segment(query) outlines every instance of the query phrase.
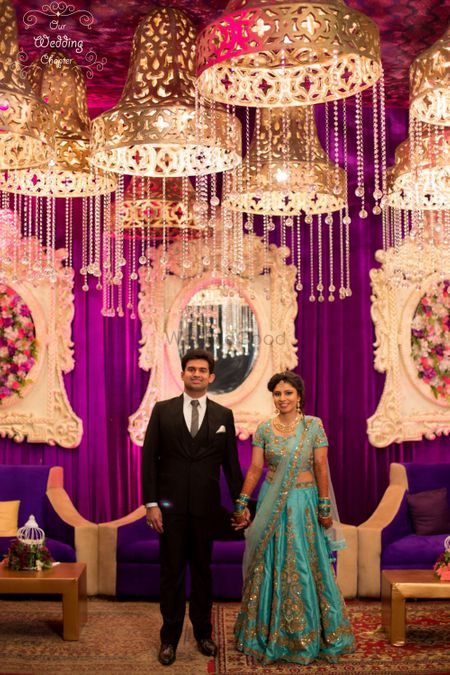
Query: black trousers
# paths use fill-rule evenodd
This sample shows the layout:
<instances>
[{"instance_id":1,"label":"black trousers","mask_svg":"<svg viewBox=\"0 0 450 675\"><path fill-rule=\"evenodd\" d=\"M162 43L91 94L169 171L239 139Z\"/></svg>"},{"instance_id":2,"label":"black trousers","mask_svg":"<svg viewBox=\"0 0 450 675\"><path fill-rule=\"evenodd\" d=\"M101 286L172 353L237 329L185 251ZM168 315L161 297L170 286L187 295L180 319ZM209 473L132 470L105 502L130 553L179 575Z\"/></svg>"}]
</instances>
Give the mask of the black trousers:
<instances>
[{"instance_id":1,"label":"black trousers","mask_svg":"<svg viewBox=\"0 0 450 675\"><path fill-rule=\"evenodd\" d=\"M160 588L160 604L163 621L161 632L161 642L177 645L181 635L186 607L186 594L185 585L186 567L189 562L191 582L189 608L189 614L193 627L194 635L197 640L211 637L212 627L211 620L212 598L211 566L212 538L210 518L197 517L187 514L169 514L163 513L164 532L160 537L160 567L161 571Z\"/></svg>"}]
</instances>

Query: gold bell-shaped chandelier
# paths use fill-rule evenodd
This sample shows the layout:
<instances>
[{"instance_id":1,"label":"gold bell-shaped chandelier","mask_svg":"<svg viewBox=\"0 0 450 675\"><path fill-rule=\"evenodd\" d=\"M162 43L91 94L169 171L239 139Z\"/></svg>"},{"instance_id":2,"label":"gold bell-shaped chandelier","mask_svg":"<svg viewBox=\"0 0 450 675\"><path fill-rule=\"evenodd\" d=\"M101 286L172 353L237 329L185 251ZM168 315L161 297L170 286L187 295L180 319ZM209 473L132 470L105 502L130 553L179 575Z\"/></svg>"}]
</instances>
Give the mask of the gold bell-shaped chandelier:
<instances>
[{"instance_id":1,"label":"gold bell-shaped chandelier","mask_svg":"<svg viewBox=\"0 0 450 675\"><path fill-rule=\"evenodd\" d=\"M319 103L351 96L376 83L381 74L379 35L376 24L365 15L347 6L343 0L332 0L289 2L282 0L230 0L222 15L205 27L199 36L197 62L200 92L204 96L221 102L247 106L290 106Z\"/></svg>"},{"instance_id":2,"label":"gold bell-shaped chandelier","mask_svg":"<svg viewBox=\"0 0 450 675\"><path fill-rule=\"evenodd\" d=\"M124 315L123 299L126 295L126 309L131 311L130 318L135 318L134 308L136 297L135 283L138 279L139 269L144 273L146 267L149 274L155 249L161 247L159 258L160 265L159 276L164 277L167 270L167 248L175 240L180 240L180 266L182 270L189 265L189 243L192 238L209 237L210 229L205 221L194 216L196 194L188 178L162 178L133 176L122 197L119 193L107 222L108 228L104 238L103 257L103 306L102 311L105 316Z\"/></svg>"},{"instance_id":3,"label":"gold bell-shaped chandelier","mask_svg":"<svg viewBox=\"0 0 450 675\"><path fill-rule=\"evenodd\" d=\"M116 189L117 179L114 174L108 174L91 168L89 163L91 122L88 114L86 85L82 71L73 59L61 52L52 51L44 54L34 61L27 72L27 77L35 93L47 101L49 109L53 112L54 128L55 158L45 166L22 169L11 169L0 174L0 189L8 193L14 193L15 207L23 214L22 218L27 236L35 236L51 249L56 239L56 198L66 198L63 221L59 225L65 232L66 264L71 268L73 261L72 253L73 235L73 198L82 197L82 253L83 261L81 271L85 278L83 288L87 290L87 273L100 277L100 233L103 210L102 194L110 201L110 193Z\"/></svg>"},{"instance_id":4,"label":"gold bell-shaped chandelier","mask_svg":"<svg viewBox=\"0 0 450 675\"><path fill-rule=\"evenodd\" d=\"M88 159L90 152L90 128L91 122L88 114L86 85L82 72L73 59L58 51L52 51L42 55L33 62L27 72L27 77L35 93L45 100L53 112L54 120L55 161L50 161L50 166L24 170L14 170L0 176L0 189L25 195L48 197L85 197L109 193L115 190L117 181L114 175L91 171Z\"/></svg>"},{"instance_id":5,"label":"gold bell-shaped chandelier","mask_svg":"<svg viewBox=\"0 0 450 675\"><path fill-rule=\"evenodd\" d=\"M140 22L135 34L127 80L119 103L112 109L102 114L93 121L92 162L101 169L124 174L147 176L184 176L225 171L237 165L241 160L241 133L239 120L222 109L214 108L211 114L196 100L195 69L196 31L190 19L179 9L159 7L153 10Z\"/></svg>"},{"instance_id":6,"label":"gold bell-shaped chandelier","mask_svg":"<svg viewBox=\"0 0 450 675\"><path fill-rule=\"evenodd\" d=\"M401 143L395 151L395 166L388 170L388 187L387 202L390 207L405 210L425 210L438 211L450 209L450 128L412 123L411 128L413 133L410 137Z\"/></svg>"},{"instance_id":7,"label":"gold bell-shaped chandelier","mask_svg":"<svg viewBox=\"0 0 450 675\"><path fill-rule=\"evenodd\" d=\"M356 128L356 179L355 194L360 199L359 218L368 218L364 133L365 117L372 116L374 175L372 190L374 215L381 215L386 191L386 139L384 85L378 28L370 18L348 6L343 0L301 0L296 2L279 0L230 0L222 15L205 27L199 35L197 57L198 91L205 99L232 106L256 107L264 109L269 108L275 117L274 108L282 109L280 125L286 132L292 123L288 109L310 107L320 103L325 119L326 156L312 157L317 146L312 147L311 161L304 175L303 188L299 184L294 191L300 199L287 198L282 189L278 193L278 202L291 203L298 214L304 211L309 219L315 214L326 213L329 222L331 212L342 209L344 200L343 175L339 169L339 162L346 174L349 164L349 129ZM245 203L245 208L281 214L283 209L274 207L275 192L269 197L251 196L247 195L245 182L239 188L239 168L228 198L230 206ZM329 144L332 148L335 167L328 165L331 176L325 176ZM371 87L372 107L363 106L363 92ZM274 178L284 181L285 169L276 167ZM350 294L349 285L341 283L340 298ZM298 157L289 158L289 150L285 155L285 164L298 162ZM354 109L347 105L348 97L356 98ZM316 182L311 181L308 191L308 175L315 174ZM344 224L347 228L351 217L346 211ZM245 134L247 141L249 135L247 123Z\"/></svg>"},{"instance_id":8,"label":"gold bell-shaped chandelier","mask_svg":"<svg viewBox=\"0 0 450 675\"><path fill-rule=\"evenodd\" d=\"M257 110L254 136L243 165L242 174L242 190L236 184L224 199L224 207L253 214L286 216L291 218L302 213L309 215L335 212L345 208L347 204L345 171L329 160L319 141L312 106L303 106L298 108L290 108L287 112L279 108Z\"/></svg>"},{"instance_id":9,"label":"gold bell-shaped chandelier","mask_svg":"<svg viewBox=\"0 0 450 675\"><path fill-rule=\"evenodd\" d=\"M425 123L448 126L450 125L450 26L442 37L428 49L421 53L413 62L410 68L410 112L413 117Z\"/></svg>"},{"instance_id":10,"label":"gold bell-shaped chandelier","mask_svg":"<svg viewBox=\"0 0 450 675\"><path fill-rule=\"evenodd\" d=\"M52 139L53 129L52 113L44 101L34 94L22 71L19 63L16 19L14 10L9 0L0 0L0 49L1 53L0 64L0 170L34 167L44 165L53 157Z\"/></svg>"}]
</instances>

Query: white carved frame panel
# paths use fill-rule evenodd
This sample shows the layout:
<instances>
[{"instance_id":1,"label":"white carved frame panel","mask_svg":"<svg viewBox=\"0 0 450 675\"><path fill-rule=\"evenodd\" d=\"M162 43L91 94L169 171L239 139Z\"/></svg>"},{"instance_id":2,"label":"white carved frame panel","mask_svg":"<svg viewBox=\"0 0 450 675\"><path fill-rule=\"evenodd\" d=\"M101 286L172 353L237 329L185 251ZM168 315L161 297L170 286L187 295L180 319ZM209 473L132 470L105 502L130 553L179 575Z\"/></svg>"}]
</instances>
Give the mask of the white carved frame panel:
<instances>
[{"instance_id":1,"label":"white carved frame panel","mask_svg":"<svg viewBox=\"0 0 450 675\"><path fill-rule=\"evenodd\" d=\"M239 282L228 281L226 285L236 290L252 309L256 317L260 339L258 355L252 370L241 385L229 393L210 396L216 401L232 409L235 417L236 431L240 438L245 438L254 433L258 424L272 415L273 409L271 396L267 389L267 381L274 372L294 368L298 363L295 333L295 320L297 313L297 299L294 287L295 277L295 267L284 264L289 251L272 245L266 261L263 244L259 238L253 235L246 235L244 239L244 257L247 270L252 269L252 280L244 273ZM156 250L151 270L140 269L140 299L138 310L142 325L142 334L139 365L145 370L152 370L146 392L138 409L129 419L129 432L133 442L142 446L149 418L155 402L179 395L182 391L181 364L176 337L181 314L188 301L201 289L222 284L222 279L217 275L199 272L202 268L194 264L190 270L191 278L183 278L179 266L182 254L176 241L168 250L169 268L172 273L163 282L160 278L160 249ZM200 259L201 242L191 242L190 255L195 259ZM270 270L269 275L263 276L262 270L265 262ZM194 255L196 246L199 250L198 256Z\"/></svg>"},{"instance_id":2,"label":"white carved frame panel","mask_svg":"<svg viewBox=\"0 0 450 675\"><path fill-rule=\"evenodd\" d=\"M71 325L74 313L73 280L73 270L62 266L66 251L58 250L54 252L54 268L56 279L54 285L49 281L29 281L26 268L19 263L29 250L28 242L24 237L18 244L17 264L15 270L0 264L0 283L16 292L29 307L34 325L37 344L36 362L29 371L28 377L30 381L21 392L21 397L10 396L0 402L0 437L10 437L17 442L47 443L71 448L79 445L83 431L82 422L72 410L64 387L63 374L71 371L74 367L73 346L71 339ZM41 246L34 239L33 246Z\"/></svg>"},{"instance_id":3,"label":"white carved frame panel","mask_svg":"<svg viewBox=\"0 0 450 675\"><path fill-rule=\"evenodd\" d=\"M439 282L450 275L450 266L439 250L430 244L418 250L414 242L408 240L398 250L378 251L375 258L383 263L381 269L371 269L370 274L373 294L371 311L376 337L374 355L374 366L377 371L386 373L384 389L376 411L368 420L368 435L370 443L377 447L384 447L393 442L400 442L425 438L433 439L438 435L450 433L450 404L443 399L434 397L430 387L419 379L412 355L411 344L411 326L417 306L424 294ZM423 279L419 285L413 281L404 281L401 287L391 281L399 272L406 273L406 278L413 275L417 259L421 261Z\"/></svg>"}]
</instances>

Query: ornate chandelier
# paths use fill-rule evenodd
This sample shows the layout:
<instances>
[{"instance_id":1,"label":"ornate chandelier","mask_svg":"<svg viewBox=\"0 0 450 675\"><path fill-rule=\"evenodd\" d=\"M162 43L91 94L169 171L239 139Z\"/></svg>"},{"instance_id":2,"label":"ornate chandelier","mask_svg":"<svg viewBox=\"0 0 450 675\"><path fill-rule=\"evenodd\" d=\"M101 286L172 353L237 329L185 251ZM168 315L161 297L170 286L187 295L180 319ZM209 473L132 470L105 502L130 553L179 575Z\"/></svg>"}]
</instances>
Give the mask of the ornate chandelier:
<instances>
[{"instance_id":1,"label":"ornate chandelier","mask_svg":"<svg viewBox=\"0 0 450 675\"><path fill-rule=\"evenodd\" d=\"M294 106L302 104L313 104L349 97L376 83L382 73L378 29L375 23L365 15L346 6L343 0L288 2L281 0L230 0L222 16L205 27L199 35L197 60L198 84L200 93L207 98L231 104L247 106Z\"/></svg>"},{"instance_id":2,"label":"ornate chandelier","mask_svg":"<svg viewBox=\"0 0 450 675\"><path fill-rule=\"evenodd\" d=\"M346 208L346 178L344 170L337 164L330 162L319 140L312 107L305 106L297 108L290 108L287 112L279 108L257 110L257 115L254 135L242 169L242 189L237 185L225 196L224 206L231 209L255 214L287 216L292 217L303 212L308 215L332 212Z\"/></svg>"},{"instance_id":3,"label":"ornate chandelier","mask_svg":"<svg viewBox=\"0 0 450 675\"><path fill-rule=\"evenodd\" d=\"M138 238L145 237L146 233L152 232L157 239L162 238L164 227L168 237L172 238L184 228L190 232L201 231L202 227L193 219L193 209L195 198L195 193L188 179L164 178L133 177L130 182L124 194L122 213L118 215L118 221L125 233L131 236L134 232Z\"/></svg>"},{"instance_id":4,"label":"ornate chandelier","mask_svg":"<svg viewBox=\"0 0 450 675\"><path fill-rule=\"evenodd\" d=\"M167 178L132 177L123 195L119 190L106 225L103 247L103 312L105 316L112 316L116 313L114 307L118 306L118 315L123 316L123 308L117 296L122 295L124 290L121 286L126 285L127 300L126 308L133 311L130 316L134 317L134 305L136 297L135 284L138 278L138 269L149 271L153 261L155 248L161 247L162 255L158 258L161 267L160 274L165 277L167 269L167 250L170 243L177 239L181 241L180 262L182 270L190 266L189 255L190 239L202 237L208 238L211 232L205 220L195 217L195 193L188 178Z\"/></svg>"},{"instance_id":5,"label":"ornate chandelier","mask_svg":"<svg viewBox=\"0 0 450 675\"><path fill-rule=\"evenodd\" d=\"M33 62L26 74L34 92L46 101L53 112L55 124L54 135L56 155L56 161L49 162L51 166L9 171L0 175L0 189L24 195L46 197L83 197L99 195L114 192L117 182L113 175L91 170L88 160L90 152L90 119L88 114L86 86L82 72L73 59L58 51L52 51L44 54Z\"/></svg>"},{"instance_id":6,"label":"ornate chandelier","mask_svg":"<svg viewBox=\"0 0 450 675\"><path fill-rule=\"evenodd\" d=\"M54 139L56 152L55 159L45 166L23 169L11 169L0 174L0 189L7 193L14 193L14 208L23 214L24 228L28 236L35 236L45 245L56 241L56 198L66 198L60 225L64 229L67 266L72 267L73 221L73 198L82 197L82 265L81 272L85 278L83 288L88 290L87 273L100 277L100 238L101 222L105 207L101 195L106 195L110 204L110 193L117 188L117 179L114 174L108 174L91 168L89 163L91 122L88 114L86 85L82 72L73 59L58 51L50 51L34 61L26 74L36 94L47 100L54 117ZM40 273L44 276L52 273L51 266L44 266Z\"/></svg>"},{"instance_id":7,"label":"ornate chandelier","mask_svg":"<svg viewBox=\"0 0 450 675\"><path fill-rule=\"evenodd\" d=\"M52 112L42 99L34 94L25 78L19 64L16 20L14 10L9 0L0 0L0 40L1 48L0 71L0 170L34 167L44 165L53 157L52 141L53 127Z\"/></svg>"},{"instance_id":8,"label":"ornate chandelier","mask_svg":"<svg viewBox=\"0 0 450 675\"><path fill-rule=\"evenodd\" d=\"M151 11L139 24L134 38L127 80L119 103L112 109L100 115L93 121L92 162L101 169L124 174L147 176L184 176L225 171L237 165L241 160L241 134L239 121L222 108L214 107L210 113L196 100L194 63L196 31L190 19L179 9L159 7Z\"/></svg>"},{"instance_id":9,"label":"ornate chandelier","mask_svg":"<svg viewBox=\"0 0 450 675\"><path fill-rule=\"evenodd\" d=\"M395 166L388 170L388 187L387 202L390 207L405 210L429 210L436 211L450 209L450 128L426 125L415 123L412 127L412 135L397 147L395 154Z\"/></svg>"},{"instance_id":10,"label":"ornate chandelier","mask_svg":"<svg viewBox=\"0 0 450 675\"><path fill-rule=\"evenodd\" d=\"M450 126L450 27L445 34L428 49L421 53L413 62L410 68L410 112L412 116L426 123L446 126Z\"/></svg>"}]
</instances>

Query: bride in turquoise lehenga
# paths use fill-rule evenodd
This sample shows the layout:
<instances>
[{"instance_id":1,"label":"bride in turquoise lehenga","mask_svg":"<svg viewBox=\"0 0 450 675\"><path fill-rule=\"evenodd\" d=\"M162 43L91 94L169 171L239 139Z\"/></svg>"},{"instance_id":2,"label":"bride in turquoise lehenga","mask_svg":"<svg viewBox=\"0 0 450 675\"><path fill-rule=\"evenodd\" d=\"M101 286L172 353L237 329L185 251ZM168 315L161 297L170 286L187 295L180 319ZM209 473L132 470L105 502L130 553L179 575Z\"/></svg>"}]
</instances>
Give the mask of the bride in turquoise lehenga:
<instances>
[{"instance_id":1,"label":"bride in turquoise lehenga","mask_svg":"<svg viewBox=\"0 0 450 675\"><path fill-rule=\"evenodd\" d=\"M244 584L242 604L235 626L236 645L238 650L267 664L278 660L306 664L321 658L334 662L339 655L354 651L354 637L341 593L337 586L329 552L345 544L336 540L336 522L333 523L327 457L328 441L320 419L302 414L304 391L303 380L293 372L283 372L273 376L268 384L278 412L278 417L260 424L254 436L252 462L245 479L241 495L236 503L234 518L236 528L245 526L249 522L248 500L261 475L264 463L268 465L267 475L259 494L255 519L246 532L246 549L244 557Z\"/></svg>"}]
</instances>

